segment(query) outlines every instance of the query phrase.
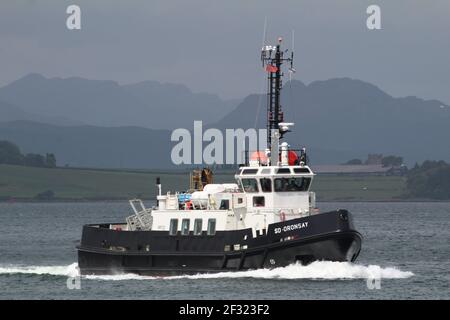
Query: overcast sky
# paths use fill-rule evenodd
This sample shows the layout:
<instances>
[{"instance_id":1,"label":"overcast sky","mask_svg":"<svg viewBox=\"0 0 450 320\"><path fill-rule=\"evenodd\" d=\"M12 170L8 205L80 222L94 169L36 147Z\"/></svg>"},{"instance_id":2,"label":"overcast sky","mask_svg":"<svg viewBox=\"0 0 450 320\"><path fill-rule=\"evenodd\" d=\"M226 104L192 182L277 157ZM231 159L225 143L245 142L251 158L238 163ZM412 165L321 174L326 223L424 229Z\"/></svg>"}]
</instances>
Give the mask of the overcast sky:
<instances>
[{"instance_id":1,"label":"overcast sky","mask_svg":"<svg viewBox=\"0 0 450 320\"><path fill-rule=\"evenodd\" d=\"M0 8L0 85L5 85L33 71L51 77L64 77L77 76L95 79L115 80L121 83L131 83L143 80L152 80L185 84L194 91L216 93L225 98L237 98L261 90L264 76L259 60L265 16L268 20L267 40L274 43L278 35L284 36L286 46L291 47L291 30L295 30L296 78L307 83L337 77L351 77L371 82L394 96L414 95L425 98L437 98L450 105L450 0L390 0L386 1L376 0L331 1L319 0L266 1L258 0L154 0L109 1L105 0L19 0L9 1L1 0ZM82 12L82 30L72 32L66 28L66 7L71 4L80 5ZM378 4L381 8L382 30L368 30L366 26L366 8L371 4Z\"/></svg>"}]
</instances>

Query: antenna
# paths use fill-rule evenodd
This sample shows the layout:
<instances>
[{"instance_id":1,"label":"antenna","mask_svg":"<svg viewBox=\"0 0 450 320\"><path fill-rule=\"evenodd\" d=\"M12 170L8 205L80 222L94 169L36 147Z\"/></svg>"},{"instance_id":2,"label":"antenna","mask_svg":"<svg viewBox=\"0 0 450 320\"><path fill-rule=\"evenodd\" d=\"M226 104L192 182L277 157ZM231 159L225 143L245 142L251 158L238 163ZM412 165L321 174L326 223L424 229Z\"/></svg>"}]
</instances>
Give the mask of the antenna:
<instances>
[{"instance_id":1,"label":"antenna","mask_svg":"<svg viewBox=\"0 0 450 320\"><path fill-rule=\"evenodd\" d=\"M264 46L266 44L266 40L267 24L267 17L266 15L264 21L263 36L262 45Z\"/></svg>"},{"instance_id":2,"label":"antenna","mask_svg":"<svg viewBox=\"0 0 450 320\"><path fill-rule=\"evenodd\" d=\"M283 122L283 113L281 110L281 106L280 102L282 85L282 78L283 74L281 70L282 64L286 62L290 63L291 69L293 70L293 55L292 51L290 57L285 58L284 55L288 53L288 50L284 51L281 50L281 45L283 41L283 37L278 37L276 46L264 45L261 52L261 57L262 65L267 72L268 87L267 98L267 145L270 150L271 147L273 130L279 133L280 138L288 131L282 130L281 131L278 124Z\"/></svg>"},{"instance_id":3,"label":"antenna","mask_svg":"<svg viewBox=\"0 0 450 320\"><path fill-rule=\"evenodd\" d=\"M263 32L263 36L261 50L261 59L263 59L263 53L266 42L267 26L267 20L268 22L267 16L265 16L264 23ZM258 106L257 111L255 116L254 127L256 129L258 122L260 112L262 104L262 94L259 94L258 97ZM260 92L262 92L263 91L264 83L263 81L261 84L261 88ZM264 68L264 64L263 62L263 66Z\"/></svg>"},{"instance_id":4,"label":"antenna","mask_svg":"<svg viewBox=\"0 0 450 320\"><path fill-rule=\"evenodd\" d=\"M264 61L265 55L266 53L265 54L266 42L267 24L267 17L266 15L264 20L263 35L262 43L261 56L261 60ZM264 62L262 64L263 68L264 66Z\"/></svg>"},{"instance_id":5,"label":"antenna","mask_svg":"<svg viewBox=\"0 0 450 320\"><path fill-rule=\"evenodd\" d=\"M294 34L295 30L293 29L292 28L291 35L291 54L290 67L288 72L289 74L289 80L291 84L293 73L297 72L296 71L293 67L293 60L294 52L295 42L295 38Z\"/></svg>"},{"instance_id":6,"label":"antenna","mask_svg":"<svg viewBox=\"0 0 450 320\"><path fill-rule=\"evenodd\" d=\"M295 39L294 34L295 30L293 28L291 32L291 38L292 36L291 41L291 47L292 45L291 49L293 53L294 50L295 44Z\"/></svg>"}]
</instances>

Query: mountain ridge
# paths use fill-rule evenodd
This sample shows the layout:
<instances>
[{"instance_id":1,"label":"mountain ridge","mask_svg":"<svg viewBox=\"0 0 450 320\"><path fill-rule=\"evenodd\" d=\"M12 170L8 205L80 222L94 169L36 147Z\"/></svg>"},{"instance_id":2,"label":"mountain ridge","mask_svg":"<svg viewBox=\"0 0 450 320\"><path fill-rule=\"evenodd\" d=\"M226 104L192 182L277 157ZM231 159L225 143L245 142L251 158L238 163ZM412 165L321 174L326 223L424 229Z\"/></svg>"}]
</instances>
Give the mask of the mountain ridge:
<instances>
[{"instance_id":1,"label":"mountain ridge","mask_svg":"<svg viewBox=\"0 0 450 320\"><path fill-rule=\"evenodd\" d=\"M27 112L40 115L44 117L60 117L70 119L75 123L82 123L100 126L112 126L133 125L157 129L173 129L181 126L187 121L202 119L206 122L216 121L234 108L239 101L235 100L222 100L218 95L205 93L194 93L188 88L182 84L161 83L154 81L147 81L123 85L111 80L93 80L76 77L61 78L57 77L48 78L36 73L31 73L7 85L0 88L0 99L10 104L18 106Z\"/></svg>"},{"instance_id":2,"label":"mountain ridge","mask_svg":"<svg viewBox=\"0 0 450 320\"><path fill-rule=\"evenodd\" d=\"M366 158L368 153L379 153L403 156L408 166L429 159L450 160L450 151L446 137L450 136L450 107L437 100L426 100L414 96L402 97L393 97L370 83L349 78L336 78L328 80L315 81L307 85L300 81L295 80L285 84L282 94L282 103L285 120L296 124L292 132L285 136L287 140L295 149L306 145L312 164L331 164L342 163L354 158ZM107 126L85 125L66 127L26 121L0 122L0 138L10 140L16 143L27 152L52 152L56 154L59 165L102 167L159 168L173 167L170 158L171 148L176 144L170 141L171 128L152 129L136 125ZM204 125L204 130L213 127L223 130L229 128L255 128L265 128L266 106L266 96L262 94L250 94L234 109L216 121ZM193 130L193 120L183 117L179 127ZM139 84L146 87L149 83Z\"/></svg>"}]
</instances>

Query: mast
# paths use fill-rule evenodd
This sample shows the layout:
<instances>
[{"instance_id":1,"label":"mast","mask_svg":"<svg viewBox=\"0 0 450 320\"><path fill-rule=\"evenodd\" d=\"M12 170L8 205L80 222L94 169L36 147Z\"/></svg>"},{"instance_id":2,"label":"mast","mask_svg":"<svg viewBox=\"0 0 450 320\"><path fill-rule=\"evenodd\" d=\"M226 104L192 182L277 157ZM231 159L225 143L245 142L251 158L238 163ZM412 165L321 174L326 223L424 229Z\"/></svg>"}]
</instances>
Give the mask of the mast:
<instances>
[{"instance_id":1,"label":"mast","mask_svg":"<svg viewBox=\"0 0 450 320\"><path fill-rule=\"evenodd\" d=\"M268 81L267 100L267 147L271 150L272 140L272 134L274 131L279 133L281 139L287 130L280 130L279 124L283 122L284 120L281 103L282 76L284 75L281 70L282 65L285 61L290 63L290 70L293 70L293 54L292 50L289 57L285 58L284 55L288 50L282 52L281 47L282 38L279 36L277 46L265 46L262 48L261 57L262 64L268 74L267 77Z\"/></svg>"}]
</instances>

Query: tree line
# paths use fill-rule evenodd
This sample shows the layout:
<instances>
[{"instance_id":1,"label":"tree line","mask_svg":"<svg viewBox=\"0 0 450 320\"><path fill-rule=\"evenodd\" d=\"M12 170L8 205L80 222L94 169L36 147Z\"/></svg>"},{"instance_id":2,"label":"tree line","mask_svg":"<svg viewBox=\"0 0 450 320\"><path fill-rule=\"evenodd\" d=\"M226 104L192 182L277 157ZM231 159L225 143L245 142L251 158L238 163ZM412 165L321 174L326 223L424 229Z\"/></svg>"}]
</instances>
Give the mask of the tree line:
<instances>
[{"instance_id":1,"label":"tree line","mask_svg":"<svg viewBox=\"0 0 450 320\"><path fill-rule=\"evenodd\" d=\"M416 164L413 168L408 171L406 185L410 197L419 198L426 198L440 200L450 200L450 165L444 161L429 161L429 160L422 163L422 165Z\"/></svg>"},{"instance_id":2,"label":"tree line","mask_svg":"<svg viewBox=\"0 0 450 320\"><path fill-rule=\"evenodd\" d=\"M47 153L44 155L39 154L31 153L22 154L22 153L17 145L9 141L0 141L0 164L5 164L25 166L33 167L52 168L56 168L56 156L52 153Z\"/></svg>"},{"instance_id":3,"label":"tree line","mask_svg":"<svg viewBox=\"0 0 450 320\"><path fill-rule=\"evenodd\" d=\"M398 167L402 165L403 163L403 157L399 156L390 155L386 156L379 155L379 160L380 164L384 167ZM369 157L368 159L364 161L360 159L352 159L343 164L345 165L366 165L371 164Z\"/></svg>"}]
</instances>

